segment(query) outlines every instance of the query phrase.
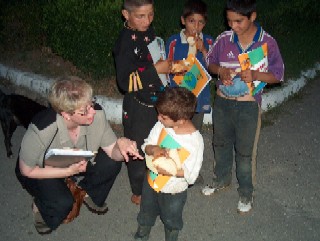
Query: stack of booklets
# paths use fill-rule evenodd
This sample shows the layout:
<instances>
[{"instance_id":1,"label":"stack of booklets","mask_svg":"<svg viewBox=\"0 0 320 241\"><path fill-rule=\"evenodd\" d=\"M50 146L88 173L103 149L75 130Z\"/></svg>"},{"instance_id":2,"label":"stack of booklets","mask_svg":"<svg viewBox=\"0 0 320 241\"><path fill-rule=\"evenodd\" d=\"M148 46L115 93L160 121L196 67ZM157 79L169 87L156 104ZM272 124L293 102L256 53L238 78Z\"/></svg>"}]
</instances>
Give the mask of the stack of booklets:
<instances>
[{"instance_id":1,"label":"stack of booklets","mask_svg":"<svg viewBox=\"0 0 320 241\"><path fill-rule=\"evenodd\" d=\"M148 45L148 49L151 55L153 62L153 63L157 63L160 60L166 60L165 45L163 39L159 37L156 37L154 41L153 41ZM170 77L166 74L158 74L158 75L164 86L167 86L170 81L169 78Z\"/></svg>"},{"instance_id":2,"label":"stack of booklets","mask_svg":"<svg viewBox=\"0 0 320 241\"><path fill-rule=\"evenodd\" d=\"M77 163L83 160L87 161L94 157L95 155L96 154L91 151L80 150L72 149L49 149L45 156L45 162L44 164L48 166L59 167L67 167L75 163Z\"/></svg>"},{"instance_id":3,"label":"stack of booklets","mask_svg":"<svg viewBox=\"0 0 320 241\"><path fill-rule=\"evenodd\" d=\"M255 80L249 83L246 83L241 79L239 74L235 74L232 79L233 85L220 85L219 88L224 95L228 97L238 97L248 95L254 96L262 91L266 84L266 83L259 80ZM247 70L257 70L260 72L268 72L267 43L266 43L261 46L248 52L244 53L238 55L238 59L240 64L241 70L236 69L236 72Z\"/></svg>"},{"instance_id":4,"label":"stack of booklets","mask_svg":"<svg viewBox=\"0 0 320 241\"><path fill-rule=\"evenodd\" d=\"M268 72L268 58L267 43L264 43L263 45L249 52L241 54L238 57L240 64L242 70L246 70L248 69L255 70L259 70L259 72ZM251 95L254 96L262 90L266 85L266 83L258 80L254 80L253 83L248 83L248 87Z\"/></svg>"}]
</instances>

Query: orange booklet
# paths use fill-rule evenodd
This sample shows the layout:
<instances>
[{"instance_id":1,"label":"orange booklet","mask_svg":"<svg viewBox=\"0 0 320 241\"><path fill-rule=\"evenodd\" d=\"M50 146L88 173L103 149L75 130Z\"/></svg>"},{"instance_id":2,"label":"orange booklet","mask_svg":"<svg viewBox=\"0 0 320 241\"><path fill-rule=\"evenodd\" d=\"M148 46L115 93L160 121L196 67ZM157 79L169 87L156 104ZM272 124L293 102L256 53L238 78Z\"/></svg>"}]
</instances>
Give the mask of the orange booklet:
<instances>
[{"instance_id":1,"label":"orange booklet","mask_svg":"<svg viewBox=\"0 0 320 241\"><path fill-rule=\"evenodd\" d=\"M181 165L187 159L190 154L189 151L182 146L163 128L160 133L157 144L161 147L167 149L177 149L177 152L179 156L179 160L181 161ZM147 175L147 179L149 184L156 192L160 192L161 190L169 180L171 176L162 175L157 173L157 171L153 168L151 162L150 164L150 160L152 162L153 157L148 157L148 166L152 166L147 168L149 168L149 170Z\"/></svg>"},{"instance_id":2,"label":"orange booklet","mask_svg":"<svg viewBox=\"0 0 320 241\"><path fill-rule=\"evenodd\" d=\"M199 95L212 78L200 62L193 54L189 54L187 58L188 59L182 60L184 64L185 70L183 73L177 73L173 78L173 79L178 86L184 87L190 90L197 98Z\"/></svg>"},{"instance_id":3,"label":"orange booklet","mask_svg":"<svg viewBox=\"0 0 320 241\"><path fill-rule=\"evenodd\" d=\"M263 45L249 52L244 53L238 55L239 63L240 61L241 70L247 70L249 69L254 70L258 70L261 72L267 72L268 70L268 61L267 57L268 53L267 48L267 43L264 43ZM267 84L258 80L254 80L252 83L247 84L250 91L250 94L253 96L260 92L264 87Z\"/></svg>"}]
</instances>

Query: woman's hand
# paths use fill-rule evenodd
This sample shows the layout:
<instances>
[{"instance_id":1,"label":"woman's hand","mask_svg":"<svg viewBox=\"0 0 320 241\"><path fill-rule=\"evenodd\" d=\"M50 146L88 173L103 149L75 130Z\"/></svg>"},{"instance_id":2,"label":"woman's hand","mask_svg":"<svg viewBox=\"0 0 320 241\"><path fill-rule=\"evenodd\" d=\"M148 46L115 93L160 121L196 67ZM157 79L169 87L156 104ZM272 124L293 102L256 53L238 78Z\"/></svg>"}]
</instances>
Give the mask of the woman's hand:
<instances>
[{"instance_id":1,"label":"woman's hand","mask_svg":"<svg viewBox=\"0 0 320 241\"><path fill-rule=\"evenodd\" d=\"M87 165L87 161L85 160L83 160L77 163L75 163L69 166L68 168L70 172L70 176L72 176L86 171Z\"/></svg>"},{"instance_id":2,"label":"woman's hand","mask_svg":"<svg viewBox=\"0 0 320 241\"><path fill-rule=\"evenodd\" d=\"M135 159L144 159L143 156L140 155L136 142L124 137L117 139L117 145L119 150L121 154L124 158L126 162L129 161L129 156L132 156L134 160Z\"/></svg>"},{"instance_id":3,"label":"woman's hand","mask_svg":"<svg viewBox=\"0 0 320 241\"><path fill-rule=\"evenodd\" d=\"M75 175L86 171L87 165L87 161L85 160L84 159L77 163L73 164L68 167L58 168L60 167L45 166L45 168L40 168L39 166L31 167L27 166L24 161L20 159L19 162L19 167L22 174L22 175L26 176L30 178L36 178L40 179L49 178L63 178Z\"/></svg>"}]
</instances>

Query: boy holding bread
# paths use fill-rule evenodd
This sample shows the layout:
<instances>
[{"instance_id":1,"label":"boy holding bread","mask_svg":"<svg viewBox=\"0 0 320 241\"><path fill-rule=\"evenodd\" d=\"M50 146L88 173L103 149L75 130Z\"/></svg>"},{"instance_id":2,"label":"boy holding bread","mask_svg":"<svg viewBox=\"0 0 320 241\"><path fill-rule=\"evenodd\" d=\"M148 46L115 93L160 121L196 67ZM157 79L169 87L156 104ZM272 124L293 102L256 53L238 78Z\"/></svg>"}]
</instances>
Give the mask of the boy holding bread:
<instances>
[{"instance_id":1,"label":"boy holding bread","mask_svg":"<svg viewBox=\"0 0 320 241\"><path fill-rule=\"evenodd\" d=\"M202 164L204 145L202 136L199 131L194 126L191 120L195 110L196 104L196 98L192 92L185 88L181 87L167 88L164 92L160 94L156 106L158 114L158 121L152 129L142 148L146 155L146 162L148 169L146 177L143 184L142 195L142 200L140 206L140 211L137 218L139 226L134 238L137 240L148 240L151 229L155 222L158 214L164 224L165 236L165 240L169 241L177 240L179 232L183 226L182 214L185 203L186 203L188 186L194 183L198 176Z\"/></svg>"}]
</instances>

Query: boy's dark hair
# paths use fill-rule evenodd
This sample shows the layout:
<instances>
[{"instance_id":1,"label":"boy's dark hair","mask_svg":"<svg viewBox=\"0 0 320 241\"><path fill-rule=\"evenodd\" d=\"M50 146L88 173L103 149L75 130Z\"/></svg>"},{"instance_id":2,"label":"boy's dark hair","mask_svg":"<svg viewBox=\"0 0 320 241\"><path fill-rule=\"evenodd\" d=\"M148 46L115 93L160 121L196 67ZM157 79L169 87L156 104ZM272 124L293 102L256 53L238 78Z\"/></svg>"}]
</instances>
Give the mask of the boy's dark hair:
<instances>
[{"instance_id":1,"label":"boy's dark hair","mask_svg":"<svg viewBox=\"0 0 320 241\"><path fill-rule=\"evenodd\" d=\"M193 14L198 14L202 15L205 19L207 21L208 16L207 11L207 7L206 3L201 0L188 0L185 4L183 10L182 17L185 19L189 16Z\"/></svg>"},{"instance_id":2,"label":"boy's dark hair","mask_svg":"<svg viewBox=\"0 0 320 241\"><path fill-rule=\"evenodd\" d=\"M153 0L124 0L123 5L123 9L128 10L126 11L131 11L135 8L136 8L140 7L144 5L151 4L152 4L153 6L154 2Z\"/></svg>"},{"instance_id":3,"label":"boy's dark hair","mask_svg":"<svg viewBox=\"0 0 320 241\"><path fill-rule=\"evenodd\" d=\"M187 120L191 119L194 114L196 105L196 98L194 94L186 88L182 87L175 87L173 88L166 88L166 90L159 95L156 105L156 108L159 114L162 114L167 116L174 121L183 120Z\"/></svg>"},{"instance_id":4,"label":"boy's dark hair","mask_svg":"<svg viewBox=\"0 0 320 241\"><path fill-rule=\"evenodd\" d=\"M226 9L224 10L229 11L227 10L235 12L239 14L247 17L250 18L252 13L255 12L256 12L256 0L227 0Z\"/></svg>"}]
</instances>

